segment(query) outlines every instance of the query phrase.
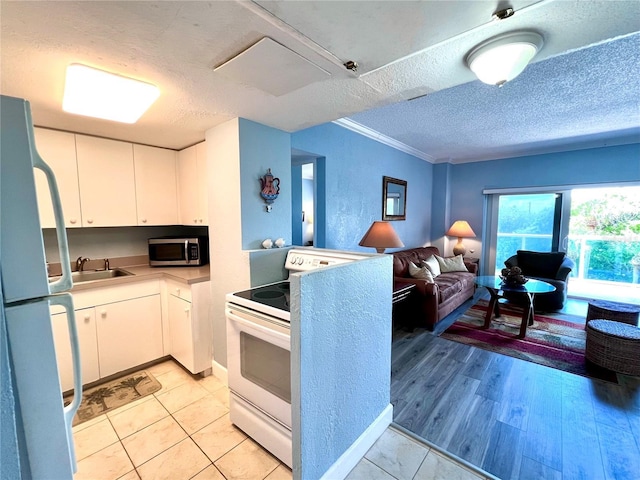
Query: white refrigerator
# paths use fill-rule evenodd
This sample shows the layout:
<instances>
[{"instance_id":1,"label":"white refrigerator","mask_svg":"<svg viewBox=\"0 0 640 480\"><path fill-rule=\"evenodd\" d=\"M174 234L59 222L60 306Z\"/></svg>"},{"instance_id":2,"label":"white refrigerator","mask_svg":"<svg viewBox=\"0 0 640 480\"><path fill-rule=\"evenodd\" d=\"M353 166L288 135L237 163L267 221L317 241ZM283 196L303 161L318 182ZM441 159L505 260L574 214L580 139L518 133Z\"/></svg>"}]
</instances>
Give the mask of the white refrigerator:
<instances>
[{"instance_id":1,"label":"white refrigerator","mask_svg":"<svg viewBox=\"0 0 640 480\"><path fill-rule=\"evenodd\" d=\"M61 205L54 174L37 153L29 103L22 99L0 95L0 269L2 310L0 314L0 349L2 402L1 463L0 477L5 478L71 479L76 469L71 424L81 398L80 358L72 297L67 291L72 287L69 254ZM58 247L64 276L51 284L48 280L42 232L39 219L34 178L34 167L42 170L47 178L55 212ZM74 372L74 399L64 408L56 358L49 307L54 304L63 305L67 312Z\"/></svg>"}]
</instances>

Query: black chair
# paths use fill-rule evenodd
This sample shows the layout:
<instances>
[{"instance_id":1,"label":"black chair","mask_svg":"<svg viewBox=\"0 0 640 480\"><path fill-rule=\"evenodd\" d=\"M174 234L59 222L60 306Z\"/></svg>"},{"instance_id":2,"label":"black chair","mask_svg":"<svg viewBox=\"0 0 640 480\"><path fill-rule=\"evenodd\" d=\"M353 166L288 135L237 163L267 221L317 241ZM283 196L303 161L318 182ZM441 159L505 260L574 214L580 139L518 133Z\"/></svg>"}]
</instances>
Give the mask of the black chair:
<instances>
[{"instance_id":1,"label":"black chair","mask_svg":"<svg viewBox=\"0 0 640 480\"><path fill-rule=\"evenodd\" d=\"M507 268L518 266L525 277L544 281L552 285L557 289L553 292L535 295L534 306L535 310L543 312L556 311L562 309L567 297L568 276L576 264L563 252L538 252L518 250L517 253L504 262ZM506 293L505 297L514 302L518 301L517 295L512 297Z\"/></svg>"}]
</instances>

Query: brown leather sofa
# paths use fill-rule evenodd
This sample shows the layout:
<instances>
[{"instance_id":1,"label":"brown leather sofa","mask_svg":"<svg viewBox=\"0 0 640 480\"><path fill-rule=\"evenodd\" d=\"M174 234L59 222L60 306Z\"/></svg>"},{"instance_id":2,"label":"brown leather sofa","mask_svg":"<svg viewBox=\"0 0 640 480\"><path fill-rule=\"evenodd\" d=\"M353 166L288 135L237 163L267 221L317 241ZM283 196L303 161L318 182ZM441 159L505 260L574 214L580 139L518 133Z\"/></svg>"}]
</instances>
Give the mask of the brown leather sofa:
<instances>
[{"instance_id":1,"label":"brown leather sofa","mask_svg":"<svg viewBox=\"0 0 640 480\"><path fill-rule=\"evenodd\" d=\"M442 273L434 278L434 283L429 283L425 280L411 277L408 270L409 262L413 262L416 266L421 266L422 262L432 255L441 255L436 247L420 247L394 252L394 289L411 282L417 287L405 301L408 302L402 310L408 318L402 320L409 323L414 327L424 327L432 331L436 324L463 303L474 295L475 289L474 281L477 274L477 263L464 261L468 272L454 272Z\"/></svg>"}]
</instances>

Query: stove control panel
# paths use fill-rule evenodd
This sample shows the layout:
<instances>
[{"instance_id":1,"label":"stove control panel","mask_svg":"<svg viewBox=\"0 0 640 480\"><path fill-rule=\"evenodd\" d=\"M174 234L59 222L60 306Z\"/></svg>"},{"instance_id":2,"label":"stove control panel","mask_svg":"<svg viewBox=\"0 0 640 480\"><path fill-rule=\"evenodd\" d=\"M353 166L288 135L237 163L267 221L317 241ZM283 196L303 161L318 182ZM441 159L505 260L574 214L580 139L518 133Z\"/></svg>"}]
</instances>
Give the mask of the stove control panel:
<instances>
[{"instance_id":1,"label":"stove control panel","mask_svg":"<svg viewBox=\"0 0 640 480\"><path fill-rule=\"evenodd\" d=\"M349 262L363 258L363 257L356 254L352 254L348 252L339 252L335 251L318 249L311 250L301 250L293 249L288 252L285 264L285 268L292 271L306 271Z\"/></svg>"}]
</instances>

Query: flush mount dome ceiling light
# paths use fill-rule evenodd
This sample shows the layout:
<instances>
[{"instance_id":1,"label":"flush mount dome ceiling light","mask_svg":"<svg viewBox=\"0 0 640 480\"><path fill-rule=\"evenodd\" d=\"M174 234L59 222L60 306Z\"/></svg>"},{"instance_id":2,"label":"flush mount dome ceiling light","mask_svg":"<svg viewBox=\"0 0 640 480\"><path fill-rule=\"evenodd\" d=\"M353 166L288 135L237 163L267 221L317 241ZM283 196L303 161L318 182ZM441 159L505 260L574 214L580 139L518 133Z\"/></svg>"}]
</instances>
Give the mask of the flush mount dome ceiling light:
<instances>
[{"instance_id":1,"label":"flush mount dome ceiling light","mask_svg":"<svg viewBox=\"0 0 640 480\"><path fill-rule=\"evenodd\" d=\"M475 47L467 56L466 63L481 81L488 84L500 86L518 76L526 67L543 45L543 37L536 32L514 32L493 38Z\"/></svg>"},{"instance_id":2,"label":"flush mount dome ceiling light","mask_svg":"<svg viewBox=\"0 0 640 480\"><path fill-rule=\"evenodd\" d=\"M118 75L79 64L72 64L67 67L63 104L62 108L66 112L103 119L132 124L136 122L160 95L160 90L154 85L131 78Z\"/></svg>"}]
</instances>

